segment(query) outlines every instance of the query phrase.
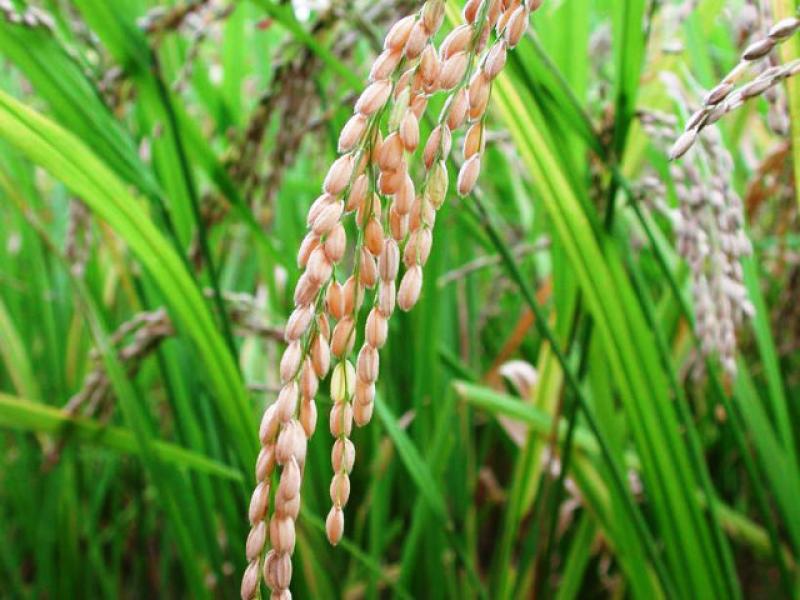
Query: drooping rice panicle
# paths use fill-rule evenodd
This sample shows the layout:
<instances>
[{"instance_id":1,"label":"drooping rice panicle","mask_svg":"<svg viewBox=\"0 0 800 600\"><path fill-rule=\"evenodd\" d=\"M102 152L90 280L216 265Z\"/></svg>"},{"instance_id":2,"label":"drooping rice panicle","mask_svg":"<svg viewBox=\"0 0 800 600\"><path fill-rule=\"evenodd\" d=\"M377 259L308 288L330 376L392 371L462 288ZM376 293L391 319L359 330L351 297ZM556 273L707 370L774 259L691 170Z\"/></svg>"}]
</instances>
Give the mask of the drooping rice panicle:
<instances>
[{"instance_id":1,"label":"drooping rice panicle","mask_svg":"<svg viewBox=\"0 0 800 600\"><path fill-rule=\"evenodd\" d=\"M342 130L339 140L340 157L334 162L323 185L323 193L309 210L309 232L299 250L298 264L305 269L295 289L295 310L286 326L287 347L281 362L282 388L276 403L266 409L260 432L262 447L256 471L257 485L250 507L251 531L247 546L248 566L242 582L242 598L248 600L256 595L260 571L275 598L288 598L297 518L307 439L314 432L316 420L315 394L334 361L330 386L332 405L329 424L334 440L332 455L331 509L326 520L328 539L336 545L344 532L344 509L350 494L349 475L357 455L350 439L353 424L364 426L371 420L379 367L379 349L387 342L388 322L396 306L409 311L419 299L422 286L422 270L430 253L435 212L446 199L448 158L453 132L468 122L472 123L463 146L467 159L459 176L459 192L467 195L477 181L484 141L483 127L492 81L504 66L507 49L515 47L526 30L529 15L541 2L493 0L467 2L463 13L465 21L444 39L438 53L430 40L444 21L444 1L428 0L417 14L403 18L388 31L382 52L373 65L368 86L356 102L355 111ZM422 153L426 177L417 191L409 162L420 144L419 127L431 93L447 92L446 105ZM342 217L354 212L357 232L353 253L354 272L341 284L336 277L336 265L345 255L347 243ZM367 291L375 290L358 356L352 357L357 336L356 325ZM269 484L276 465L281 467L280 482L273 494ZM499 39L485 50L493 27ZM406 269L397 287L401 257ZM384 120L388 123L385 137L381 131ZM264 555L268 537L272 548Z\"/></svg>"},{"instance_id":2,"label":"drooping rice panicle","mask_svg":"<svg viewBox=\"0 0 800 600\"><path fill-rule=\"evenodd\" d=\"M707 93L703 101L703 106L694 113L686 123L684 131L674 143L669 153L671 159L680 158L692 147L703 129L716 122L724 115L742 105L745 101L759 96L782 81L797 74L800 69L800 58L784 65L771 67L763 71L751 81L737 88L737 84L753 64L768 56L775 47L789 38L800 28L800 19L792 16L773 25L765 37L752 42L743 52L739 63L724 77L720 83Z\"/></svg>"}]
</instances>

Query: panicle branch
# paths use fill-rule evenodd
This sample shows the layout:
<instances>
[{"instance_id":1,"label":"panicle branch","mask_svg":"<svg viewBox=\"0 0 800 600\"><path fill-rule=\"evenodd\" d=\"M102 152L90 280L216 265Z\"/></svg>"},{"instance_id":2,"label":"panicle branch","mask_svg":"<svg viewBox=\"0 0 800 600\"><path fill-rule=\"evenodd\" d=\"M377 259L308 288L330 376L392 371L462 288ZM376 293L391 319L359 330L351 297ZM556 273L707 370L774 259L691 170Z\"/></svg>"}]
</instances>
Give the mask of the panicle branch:
<instances>
[{"instance_id":1,"label":"panicle branch","mask_svg":"<svg viewBox=\"0 0 800 600\"><path fill-rule=\"evenodd\" d=\"M723 78L721 82L706 94L701 107L689 118L682 133L675 142L669 152L670 159L680 158L692 147L703 129L717 122L721 117L742 105L745 101L762 95L785 79L796 75L800 69L800 60L795 60L782 66L776 66L765 69L748 83L736 88L737 84L752 65L768 56L775 47L793 35L800 27L800 18L790 17L773 24L765 37L752 42L743 52L739 63Z\"/></svg>"}]
</instances>

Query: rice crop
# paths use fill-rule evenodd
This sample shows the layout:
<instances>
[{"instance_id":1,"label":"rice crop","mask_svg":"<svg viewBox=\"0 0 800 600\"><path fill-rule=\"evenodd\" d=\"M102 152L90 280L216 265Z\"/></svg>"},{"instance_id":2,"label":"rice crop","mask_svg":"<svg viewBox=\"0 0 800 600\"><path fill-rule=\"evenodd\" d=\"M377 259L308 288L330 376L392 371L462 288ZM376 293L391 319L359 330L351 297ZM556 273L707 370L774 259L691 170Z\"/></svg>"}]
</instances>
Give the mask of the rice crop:
<instances>
[{"instance_id":1,"label":"rice crop","mask_svg":"<svg viewBox=\"0 0 800 600\"><path fill-rule=\"evenodd\" d=\"M0 536L0 597L383 598L792 598L800 594L800 446L800 339L798 225L800 157L800 19L792 2L689 0L376 0L0 1Z\"/></svg>"}]
</instances>

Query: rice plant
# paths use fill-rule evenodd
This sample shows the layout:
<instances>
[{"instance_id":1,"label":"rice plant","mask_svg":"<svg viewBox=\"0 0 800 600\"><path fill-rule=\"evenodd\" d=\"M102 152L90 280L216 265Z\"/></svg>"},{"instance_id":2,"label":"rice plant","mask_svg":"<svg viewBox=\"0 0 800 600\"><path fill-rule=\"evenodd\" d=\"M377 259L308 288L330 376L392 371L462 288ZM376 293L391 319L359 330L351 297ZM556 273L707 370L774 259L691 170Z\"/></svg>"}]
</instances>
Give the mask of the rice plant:
<instances>
[{"instance_id":1,"label":"rice plant","mask_svg":"<svg viewBox=\"0 0 800 600\"><path fill-rule=\"evenodd\" d=\"M0 597L387 598L746 598L800 596L800 446L800 330L797 210L800 205L800 21L789 1L530 0L226 1L0 0L0 440Z\"/></svg>"}]
</instances>

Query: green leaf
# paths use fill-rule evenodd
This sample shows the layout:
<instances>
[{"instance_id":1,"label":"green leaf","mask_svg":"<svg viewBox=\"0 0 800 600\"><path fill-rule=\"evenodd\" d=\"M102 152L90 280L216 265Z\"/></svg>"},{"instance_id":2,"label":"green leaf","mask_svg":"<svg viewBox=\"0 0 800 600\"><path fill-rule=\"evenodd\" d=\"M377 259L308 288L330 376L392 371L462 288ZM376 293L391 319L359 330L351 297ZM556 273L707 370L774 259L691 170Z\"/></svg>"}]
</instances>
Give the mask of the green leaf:
<instances>
[{"instance_id":1,"label":"green leaf","mask_svg":"<svg viewBox=\"0 0 800 600\"><path fill-rule=\"evenodd\" d=\"M154 226L143 210L143 203L132 196L122 182L79 140L71 134L0 91L0 136L60 180L77 195L126 242L156 283L167 301L178 326L193 341L213 390L213 397L235 444L241 465L248 468L254 459L257 448L254 422L242 380L200 292L182 260Z\"/></svg>"},{"instance_id":2,"label":"green leaf","mask_svg":"<svg viewBox=\"0 0 800 600\"><path fill-rule=\"evenodd\" d=\"M416 447L408 437L405 431L398 426L397 419L379 397L375 400L375 411L397 450L400 458L421 495L426 501L434 516L444 522L446 528L449 521L445 502L429 466L423 459Z\"/></svg>"},{"instance_id":3,"label":"green leaf","mask_svg":"<svg viewBox=\"0 0 800 600\"><path fill-rule=\"evenodd\" d=\"M79 137L121 177L139 188L143 193L158 195L158 187L149 170L138 157L135 144L113 116L74 58L70 57L48 29L40 27L32 28L0 18L0 51L22 71L41 97L47 102L58 122L64 124Z\"/></svg>"},{"instance_id":4,"label":"green leaf","mask_svg":"<svg viewBox=\"0 0 800 600\"><path fill-rule=\"evenodd\" d=\"M104 425L91 419L71 416L60 409L44 405L22 398L0 393L0 426L18 430L59 435L88 444L101 446L123 454L140 454L140 449L131 431L117 427ZM225 479L238 482L242 481L242 475L238 470L177 445L162 441L154 441L153 450L160 460L175 467L190 469Z\"/></svg>"},{"instance_id":5,"label":"green leaf","mask_svg":"<svg viewBox=\"0 0 800 600\"><path fill-rule=\"evenodd\" d=\"M655 345L621 262L619 249L612 238L596 232L584 211L585 204L576 197L565 171L540 131L547 129L547 123L540 117L535 101L501 74L496 83L493 96L532 177L536 191L564 246L603 345L609 368L631 423L631 430L643 463L645 486L654 505L654 511L673 573L683 591L718 597L723 595L724 584L719 569L720 562L714 557L710 534L693 492L695 488L687 454L679 435L677 420L667 394L667 382L654 349Z\"/></svg>"}]
</instances>

